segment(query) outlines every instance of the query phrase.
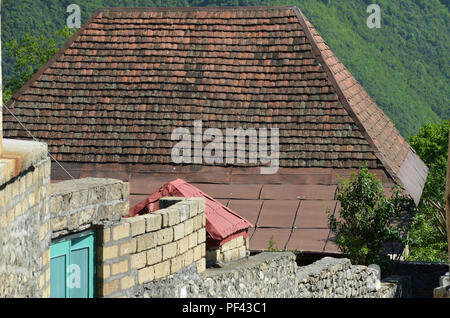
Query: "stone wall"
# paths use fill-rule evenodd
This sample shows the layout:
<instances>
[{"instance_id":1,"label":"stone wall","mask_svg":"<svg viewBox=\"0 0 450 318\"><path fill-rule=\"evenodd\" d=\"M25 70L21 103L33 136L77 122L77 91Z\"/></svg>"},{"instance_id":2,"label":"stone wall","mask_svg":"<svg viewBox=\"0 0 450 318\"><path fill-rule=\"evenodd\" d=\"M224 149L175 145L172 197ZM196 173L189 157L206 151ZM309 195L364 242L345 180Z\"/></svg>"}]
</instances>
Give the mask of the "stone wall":
<instances>
[{"instance_id":1,"label":"stone wall","mask_svg":"<svg viewBox=\"0 0 450 318\"><path fill-rule=\"evenodd\" d=\"M26 149L21 150L23 155L17 159L15 164L16 168L14 173L6 178L7 181L0 186L0 297L48 297L50 293L50 273L49 264L50 256L49 249L50 243L51 223L48 211L48 188L50 177L50 160L47 156L45 144L30 142L19 142L18 144ZM10 141L4 145L10 147Z\"/></svg>"},{"instance_id":2,"label":"stone wall","mask_svg":"<svg viewBox=\"0 0 450 318\"><path fill-rule=\"evenodd\" d=\"M79 232L90 228L96 225L109 225L111 222L118 221L124 216L128 214L129 208L129 184L115 179L87 178L71 180L51 184L49 188L49 206L52 223L52 240L69 234Z\"/></svg>"},{"instance_id":3,"label":"stone wall","mask_svg":"<svg viewBox=\"0 0 450 318\"><path fill-rule=\"evenodd\" d=\"M113 297L123 295L127 289L131 287L133 279L129 274L129 264L131 245L131 237L129 231L129 225L123 218L129 212L129 184L115 179L85 178L51 184L49 192L49 206L52 223L52 239L58 239L74 233L78 233L90 229L94 229L96 233L96 255L97 259L96 274L97 279L96 290L96 297Z\"/></svg>"},{"instance_id":4,"label":"stone wall","mask_svg":"<svg viewBox=\"0 0 450 318\"><path fill-rule=\"evenodd\" d=\"M295 261L295 256L289 252L261 253L250 257L226 264L219 268L209 268L201 274L197 273L194 266L185 268L177 274L168 276L165 280L157 280L136 287L132 296L137 297L184 297L195 298L202 297L257 298L286 298L363 297L380 298L395 297L398 285L394 282L378 282L376 270L363 266L351 266L349 259L336 259L327 257L308 266L298 267Z\"/></svg>"}]
</instances>

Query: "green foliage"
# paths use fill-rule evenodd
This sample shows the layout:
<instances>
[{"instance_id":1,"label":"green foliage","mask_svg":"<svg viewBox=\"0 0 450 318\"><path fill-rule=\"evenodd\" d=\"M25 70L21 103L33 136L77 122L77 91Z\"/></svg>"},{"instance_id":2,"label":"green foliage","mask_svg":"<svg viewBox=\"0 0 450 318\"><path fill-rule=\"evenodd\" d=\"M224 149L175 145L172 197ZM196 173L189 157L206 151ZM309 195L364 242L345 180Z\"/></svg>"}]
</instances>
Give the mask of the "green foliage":
<instances>
[{"instance_id":1,"label":"green foliage","mask_svg":"<svg viewBox=\"0 0 450 318\"><path fill-rule=\"evenodd\" d=\"M419 212L413 220L410 233L411 242L410 245L410 260L433 261L448 261L447 250L448 243L440 234L434 223L434 215L436 212L436 207L430 202L433 201L444 206L445 189L449 139L449 121L444 121L439 124L426 124L420 129L419 134L408 139L409 144L413 147L416 152L430 169L427 178L419 207Z\"/></svg>"},{"instance_id":2,"label":"green foliage","mask_svg":"<svg viewBox=\"0 0 450 318\"><path fill-rule=\"evenodd\" d=\"M381 8L382 27L378 29L369 29L366 25L366 20L369 15L366 11L367 6L374 2L366 0L79 0L83 23L100 7L113 7L162 6L169 7L192 6L239 6L274 5L295 5L299 7L318 30L338 57L392 120L403 136L415 135L425 123L450 118L450 109L447 104L450 93L449 77L450 33L448 33L450 17L448 6L438 0L405 0L401 1L377 0ZM2 11L3 40L7 42L23 38L28 33L37 38L41 36L48 38L65 25L67 16L66 7L74 1L68 0L23 0L19 1L7 1L3 4ZM7 57L3 61L4 71L9 77L14 71L13 58ZM56 41L58 48L63 43L62 39Z\"/></svg>"},{"instance_id":3,"label":"green foliage","mask_svg":"<svg viewBox=\"0 0 450 318\"><path fill-rule=\"evenodd\" d=\"M269 252L285 252L287 251L293 253L296 257L297 259L298 255L298 250L295 249L291 250L285 249L281 249L281 250L277 247L276 242L273 235L272 235L269 240L269 244L267 250Z\"/></svg>"},{"instance_id":4,"label":"green foliage","mask_svg":"<svg viewBox=\"0 0 450 318\"><path fill-rule=\"evenodd\" d=\"M267 250L269 252L278 252L279 250L277 246L276 247L276 243L273 235L272 235L269 240L269 244Z\"/></svg>"},{"instance_id":5,"label":"green foliage","mask_svg":"<svg viewBox=\"0 0 450 318\"><path fill-rule=\"evenodd\" d=\"M20 39L19 41L13 40L4 44L5 49L8 56L12 57L14 61L13 72L5 77L4 84L5 82L3 101L5 104L13 95L19 89L59 50L54 38L47 38L44 36L34 36L30 34L25 34L24 38ZM70 38L74 34L74 30L71 30L66 27L63 29L55 32L55 37L62 37L66 39Z\"/></svg>"},{"instance_id":6,"label":"green foliage","mask_svg":"<svg viewBox=\"0 0 450 318\"><path fill-rule=\"evenodd\" d=\"M405 247L407 243L406 238L406 227L404 219L414 214L416 208L412 199L402 194L400 187L395 187L390 198L386 197L381 181L365 167L360 169L357 173L353 173L350 179L344 179L342 184L338 186L338 199L341 203L340 218L329 212L329 227L336 234L335 243L341 251L349 257L353 264L365 265L376 264L385 269L389 261L385 253L390 244Z\"/></svg>"}]
</instances>

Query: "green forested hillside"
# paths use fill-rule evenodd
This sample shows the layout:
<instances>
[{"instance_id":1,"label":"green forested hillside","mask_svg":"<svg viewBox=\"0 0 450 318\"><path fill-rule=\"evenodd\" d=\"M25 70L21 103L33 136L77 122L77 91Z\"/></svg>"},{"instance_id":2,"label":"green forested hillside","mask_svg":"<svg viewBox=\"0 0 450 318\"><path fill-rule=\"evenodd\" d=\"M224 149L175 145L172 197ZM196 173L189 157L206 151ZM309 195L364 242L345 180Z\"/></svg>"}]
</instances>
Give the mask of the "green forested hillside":
<instances>
[{"instance_id":1,"label":"green forested hillside","mask_svg":"<svg viewBox=\"0 0 450 318\"><path fill-rule=\"evenodd\" d=\"M2 5L2 41L7 42L21 38L27 33L52 37L55 31L64 27L67 16L66 9L69 4L76 3L81 6L83 23L97 8L119 6L164 6L245 5L297 5L316 27L335 53L393 121L404 136L415 135L423 124L450 118L449 58L450 54L449 9L447 0L265 0L93 0L3 0ZM367 6L373 3L380 4L382 22L381 29L369 29L366 25L366 20L369 15L366 11ZM3 71L10 75L14 61L7 57L4 52Z\"/></svg>"}]
</instances>

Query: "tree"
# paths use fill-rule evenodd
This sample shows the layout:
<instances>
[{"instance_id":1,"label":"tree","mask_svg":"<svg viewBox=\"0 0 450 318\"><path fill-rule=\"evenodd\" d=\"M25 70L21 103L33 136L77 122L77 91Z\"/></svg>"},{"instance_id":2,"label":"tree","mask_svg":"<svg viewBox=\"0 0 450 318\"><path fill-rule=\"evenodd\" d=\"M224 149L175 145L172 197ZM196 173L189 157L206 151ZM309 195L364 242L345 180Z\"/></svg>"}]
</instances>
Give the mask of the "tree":
<instances>
[{"instance_id":1,"label":"tree","mask_svg":"<svg viewBox=\"0 0 450 318\"><path fill-rule=\"evenodd\" d=\"M341 251L349 257L353 264L359 264L363 265L378 264L381 268L386 269L388 264L387 248L394 245L396 250L403 250L407 243L406 235L408 220L415 212L416 207L412 199L402 193L402 189L398 185L394 189L390 198L386 197L381 181L364 166L357 173L353 173L350 179L344 179L342 184L338 186L338 199L342 205L338 217L329 212L329 227L335 234L335 243Z\"/></svg>"},{"instance_id":2,"label":"tree","mask_svg":"<svg viewBox=\"0 0 450 318\"><path fill-rule=\"evenodd\" d=\"M448 154L449 134L449 121L443 121L442 123L434 124L427 124L422 127L417 135L409 138L408 142L429 168L429 171L419 206L419 213L414 217L411 228L410 235L411 240L410 247L410 260L433 261L448 261L447 251L448 243L442 234L442 227L439 223L440 207L446 206L444 202Z\"/></svg>"},{"instance_id":3,"label":"tree","mask_svg":"<svg viewBox=\"0 0 450 318\"><path fill-rule=\"evenodd\" d=\"M59 49L56 44L55 38L47 38L43 36L38 36L38 37L28 34L26 34L24 38L5 43L6 54L14 59L13 75L10 75L5 78L5 85L3 89L3 102L5 103L46 63L57 53ZM64 29L55 32L55 37L61 37L65 39L69 38L74 34L76 30L65 27Z\"/></svg>"}]
</instances>

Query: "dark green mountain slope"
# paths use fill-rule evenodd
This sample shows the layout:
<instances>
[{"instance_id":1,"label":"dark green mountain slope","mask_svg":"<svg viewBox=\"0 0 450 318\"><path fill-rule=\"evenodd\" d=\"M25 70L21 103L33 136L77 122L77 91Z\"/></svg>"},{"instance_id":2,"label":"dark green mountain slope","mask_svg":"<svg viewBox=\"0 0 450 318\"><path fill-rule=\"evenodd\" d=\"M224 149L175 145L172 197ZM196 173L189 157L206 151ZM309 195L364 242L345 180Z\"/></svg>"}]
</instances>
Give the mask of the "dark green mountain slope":
<instances>
[{"instance_id":1,"label":"dark green mountain slope","mask_svg":"<svg viewBox=\"0 0 450 318\"><path fill-rule=\"evenodd\" d=\"M271 0L114 0L79 0L75 2L81 7L83 23L98 8L116 6L171 6L240 5L297 5L315 26L334 52L341 60L392 120L404 136L414 135L423 124L450 118L449 87L449 65L450 47L449 16L448 0L403 0L399 1L383 0L293 0L289 1ZM55 31L64 27L67 16L66 9L74 0L4 0L2 7L2 40L6 42L23 37L26 32L35 35L53 36ZM366 24L366 20L369 15L366 11L367 6L375 2L381 6L381 29L369 29ZM4 73L10 74L13 61L5 55L3 63Z\"/></svg>"}]
</instances>

